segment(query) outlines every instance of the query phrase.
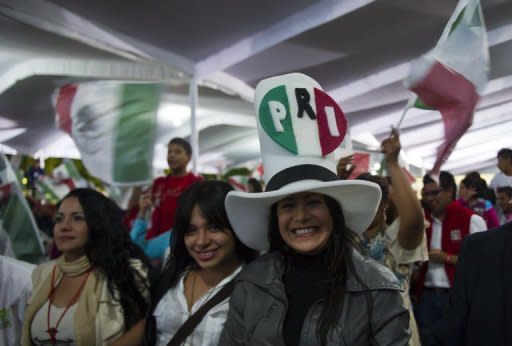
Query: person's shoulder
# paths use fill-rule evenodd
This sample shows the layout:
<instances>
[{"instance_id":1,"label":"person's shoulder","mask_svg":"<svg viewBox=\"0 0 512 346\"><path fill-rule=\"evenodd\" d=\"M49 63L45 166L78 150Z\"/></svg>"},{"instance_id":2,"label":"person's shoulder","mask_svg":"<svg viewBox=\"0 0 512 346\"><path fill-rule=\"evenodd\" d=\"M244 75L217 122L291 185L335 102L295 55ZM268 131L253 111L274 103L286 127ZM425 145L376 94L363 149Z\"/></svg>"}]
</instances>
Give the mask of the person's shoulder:
<instances>
[{"instance_id":1,"label":"person's shoulder","mask_svg":"<svg viewBox=\"0 0 512 346\"><path fill-rule=\"evenodd\" d=\"M284 263L282 255L275 251L260 256L255 259L245 266L237 277L237 280L251 282L255 284L268 284L274 280L278 276L278 272L282 269Z\"/></svg>"},{"instance_id":2,"label":"person's shoulder","mask_svg":"<svg viewBox=\"0 0 512 346\"><path fill-rule=\"evenodd\" d=\"M468 244L472 245L474 244L478 244L478 246L485 246L482 243L490 244L495 243L501 243L507 238L512 238L512 221L496 228L482 232L475 233L468 236L465 240Z\"/></svg>"},{"instance_id":3,"label":"person's shoulder","mask_svg":"<svg viewBox=\"0 0 512 346\"><path fill-rule=\"evenodd\" d=\"M153 180L153 185L152 183L153 187L154 187L165 182L167 180L168 176L160 176L158 177Z\"/></svg>"},{"instance_id":4,"label":"person's shoulder","mask_svg":"<svg viewBox=\"0 0 512 346\"><path fill-rule=\"evenodd\" d=\"M364 284L364 285L353 275L349 272L347 283L347 290L350 291L381 290L401 290L401 286L400 283L396 277L388 268L374 260L361 254L357 250L353 250L352 259L356 273Z\"/></svg>"},{"instance_id":5,"label":"person's shoulder","mask_svg":"<svg viewBox=\"0 0 512 346\"><path fill-rule=\"evenodd\" d=\"M203 179L204 178L200 175L196 175L195 173L191 172L190 171L188 175L191 176L189 177L195 181L202 181Z\"/></svg>"},{"instance_id":6,"label":"person's shoulder","mask_svg":"<svg viewBox=\"0 0 512 346\"><path fill-rule=\"evenodd\" d=\"M32 282L34 286L34 287L38 285L38 283L46 277L52 274L51 273L51 272L56 265L57 260L52 260L40 264L35 267L32 273Z\"/></svg>"},{"instance_id":7,"label":"person's shoulder","mask_svg":"<svg viewBox=\"0 0 512 346\"><path fill-rule=\"evenodd\" d=\"M474 262L483 263L495 263L496 260L500 261L507 247L512 246L512 222L490 230L472 234L465 237L462 249L461 254L469 265Z\"/></svg>"}]
</instances>

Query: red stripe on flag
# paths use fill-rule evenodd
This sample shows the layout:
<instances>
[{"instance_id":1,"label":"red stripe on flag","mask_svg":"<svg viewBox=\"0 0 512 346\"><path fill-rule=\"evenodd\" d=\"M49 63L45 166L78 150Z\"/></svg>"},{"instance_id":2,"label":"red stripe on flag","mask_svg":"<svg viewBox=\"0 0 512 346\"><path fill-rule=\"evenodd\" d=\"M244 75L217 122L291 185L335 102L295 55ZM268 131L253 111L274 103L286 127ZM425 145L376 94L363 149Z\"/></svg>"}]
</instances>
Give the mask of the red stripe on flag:
<instances>
[{"instance_id":1,"label":"red stripe on flag","mask_svg":"<svg viewBox=\"0 0 512 346\"><path fill-rule=\"evenodd\" d=\"M425 104L435 108L441 113L444 125L445 141L438 147L436 160L431 172L438 173L442 165L447 159L458 141L472 124L474 111L479 98L474 85L468 80L461 75L450 69L438 62L436 62L424 79L417 84L412 89Z\"/></svg>"},{"instance_id":2,"label":"red stripe on flag","mask_svg":"<svg viewBox=\"0 0 512 346\"><path fill-rule=\"evenodd\" d=\"M247 191L247 187L246 185L241 183L237 181L233 178L228 178L228 183L234 187L236 189L240 191L246 192Z\"/></svg>"},{"instance_id":3,"label":"red stripe on flag","mask_svg":"<svg viewBox=\"0 0 512 346\"><path fill-rule=\"evenodd\" d=\"M2 202L6 199L10 197L11 193L11 184L5 184L1 186L0 187L0 201L2 201Z\"/></svg>"},{"instance_id":4,"label":"red stripe on flag","mask_svg":"<svg viewBox=\"0 0 512 346\"><path fill-rule=\"evenodd\" d=\"M57 126L64 131L70 135L72 131L71 108L72 103L77 90L77 86L72 84L68 84L60 88L55 107L56 111L57 119Z\"/></svg>"}]
</instances>

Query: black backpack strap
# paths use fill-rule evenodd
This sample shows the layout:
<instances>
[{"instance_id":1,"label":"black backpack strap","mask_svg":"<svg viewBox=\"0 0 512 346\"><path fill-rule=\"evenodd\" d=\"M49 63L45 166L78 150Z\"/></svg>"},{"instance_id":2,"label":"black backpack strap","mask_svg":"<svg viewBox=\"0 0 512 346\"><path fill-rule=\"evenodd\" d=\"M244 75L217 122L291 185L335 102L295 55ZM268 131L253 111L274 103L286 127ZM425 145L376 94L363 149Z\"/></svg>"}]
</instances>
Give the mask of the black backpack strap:
<instances>
[{"instance_id":1,"label":"black backpack strap","mask_svg":"<svg viewBox=\"0 0 512 346\"><path fill-rule=\"evenodd\" d=\"M193 331L205 316L207 312L224 300L230 296L232 292L235 285L234 279L228 283L199 309L185 321L183 325L181 326L166 346L178 346L182 344L185 340Z\"/></svg>"}]
</instances>

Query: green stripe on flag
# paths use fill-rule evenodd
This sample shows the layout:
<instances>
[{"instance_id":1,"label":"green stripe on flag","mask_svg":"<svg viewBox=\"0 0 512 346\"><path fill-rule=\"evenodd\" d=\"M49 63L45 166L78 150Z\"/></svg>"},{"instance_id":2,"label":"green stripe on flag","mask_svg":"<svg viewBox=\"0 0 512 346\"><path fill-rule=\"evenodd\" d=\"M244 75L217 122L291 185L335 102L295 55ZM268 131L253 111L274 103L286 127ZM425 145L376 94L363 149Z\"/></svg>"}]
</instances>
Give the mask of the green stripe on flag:
<instances>
[{"instance_id":1,"label":"green stripe on flag","mask_svg":"<svg viewBox=\"0 0 512 346\"><path fill-rule=\"evenodd\" d=\"M436 109L432 107L425 104L420 98L416 98L416 100L413 105L413 107L426 110L433 110Z\"/></svg>"},{"instance_id":2,"label":"green stripe on flag","mask_svg":"<svg viewBox=\"0 0 512 346\"><path fill-rule=\"evenodd\" d=\"M454 31L459 24L463 17L467 7L467 4L461 11L454 22L453 23L450 29L448 36Z\"/></svg>"},{"instance_id":3,"label":"green stripe on flag","mask_svg":"<svg viewBox=\"0 0 512 346\"><path fill-rule=\"evenodd\" d=\"M9 235L14 251L18 259L33 263L37 263L41 260L43 255L42 249L36 234L38 230L28 205L25 199L16 183L11 183L10 189L11 193L5 204L0 207L0 216L2 219L2 225Z\"/></svg>"},{"instance_id":4,"label":"green stripe on flag","mask_svg":"<svg viewBox=\"0 0 512 346\"><path fill-rule=\"evenodd\" d=\"M78 170L73 161L66 159L64 161L64 165L68 173L69 177L75 181L82 179L81 175Z\"/></svg>"},{"instance_id":5,"label":"green stripe on flag","mask_svg":"<svg viewBox=\"0 0 512 346\"><path fill-rule=\"evenodd\" d=\"M116 129L118 130L114 133L112 174L115 181L124 182L135 182L150 179L153 155L153 150L156 128L156 112L159 104L160 90L158 85L142 84L129 84L122 87L121 96L120 115L118 118Z\"/></svg>"},{"instance_id":6,"label":"green stripe on flag","mask_svg":"<svg viewBox=\"0 0 512 346\"><path fill-rule=\"evenodd\" d=\"M51 187L42 180L36 180L36 185L40 191L44 196L46 200L53 204L56 204L60 199L59 197Z\"/></svg>"}]
</instances>

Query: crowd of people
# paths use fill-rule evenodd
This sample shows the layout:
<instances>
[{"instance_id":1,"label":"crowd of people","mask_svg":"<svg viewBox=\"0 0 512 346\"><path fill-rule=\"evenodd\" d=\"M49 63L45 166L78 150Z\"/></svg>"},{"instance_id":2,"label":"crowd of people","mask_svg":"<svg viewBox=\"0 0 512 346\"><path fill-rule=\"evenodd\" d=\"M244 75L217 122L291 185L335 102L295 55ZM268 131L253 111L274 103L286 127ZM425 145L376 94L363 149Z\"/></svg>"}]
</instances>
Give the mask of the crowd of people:
<instances>
[{"instance_id":1,"label":"crowd of people","mask_svg":"<svg viewBox=\"0 0 512 346\"><path fill-rule=\"evenodd\" d=\"M13 345L406 345L512 345L512 316L511 276L506 274L512 267L512 150L505 148L497 153L499 172L489 185L476 171L466 175L458 187L452 174L443 170L436 176L424 175L420 200L399 165L400 135L396 129L380 145L386 165L387 178L364 172L355 179L347 179L354 168L349 157L333 160L333 149L326 150L319 133L327 133L340 142L343 138L342 131L320 130L321 104L303 106L304 99L310 100L309 90L315 89L315 97L329 98L315 81L304 75L292 74L265 79L256 88L255 103L266 186L253 178L247 192L236 191L226 182L204 179L186 170L193 150L183 138L173 138L168 145L169 174L156 179L149 190L137 190L129 211L124 213L110 198L90 188L73 189L56 205L52 233L55 249L51 260L36 266L32 273L17 325L20 333L9 337ZM297 97L297 114L290 114L296 128L280 128L281 115L275 113L276 102L284 102L274 87L281 84ZM345 117L335 102L332 110L337 118ZM1 271L6 274L7 261L2 260ZM282 142L283 130L292 138ZM293 136L294 150L288 148Z\"/></svg>"}]
</instances>

